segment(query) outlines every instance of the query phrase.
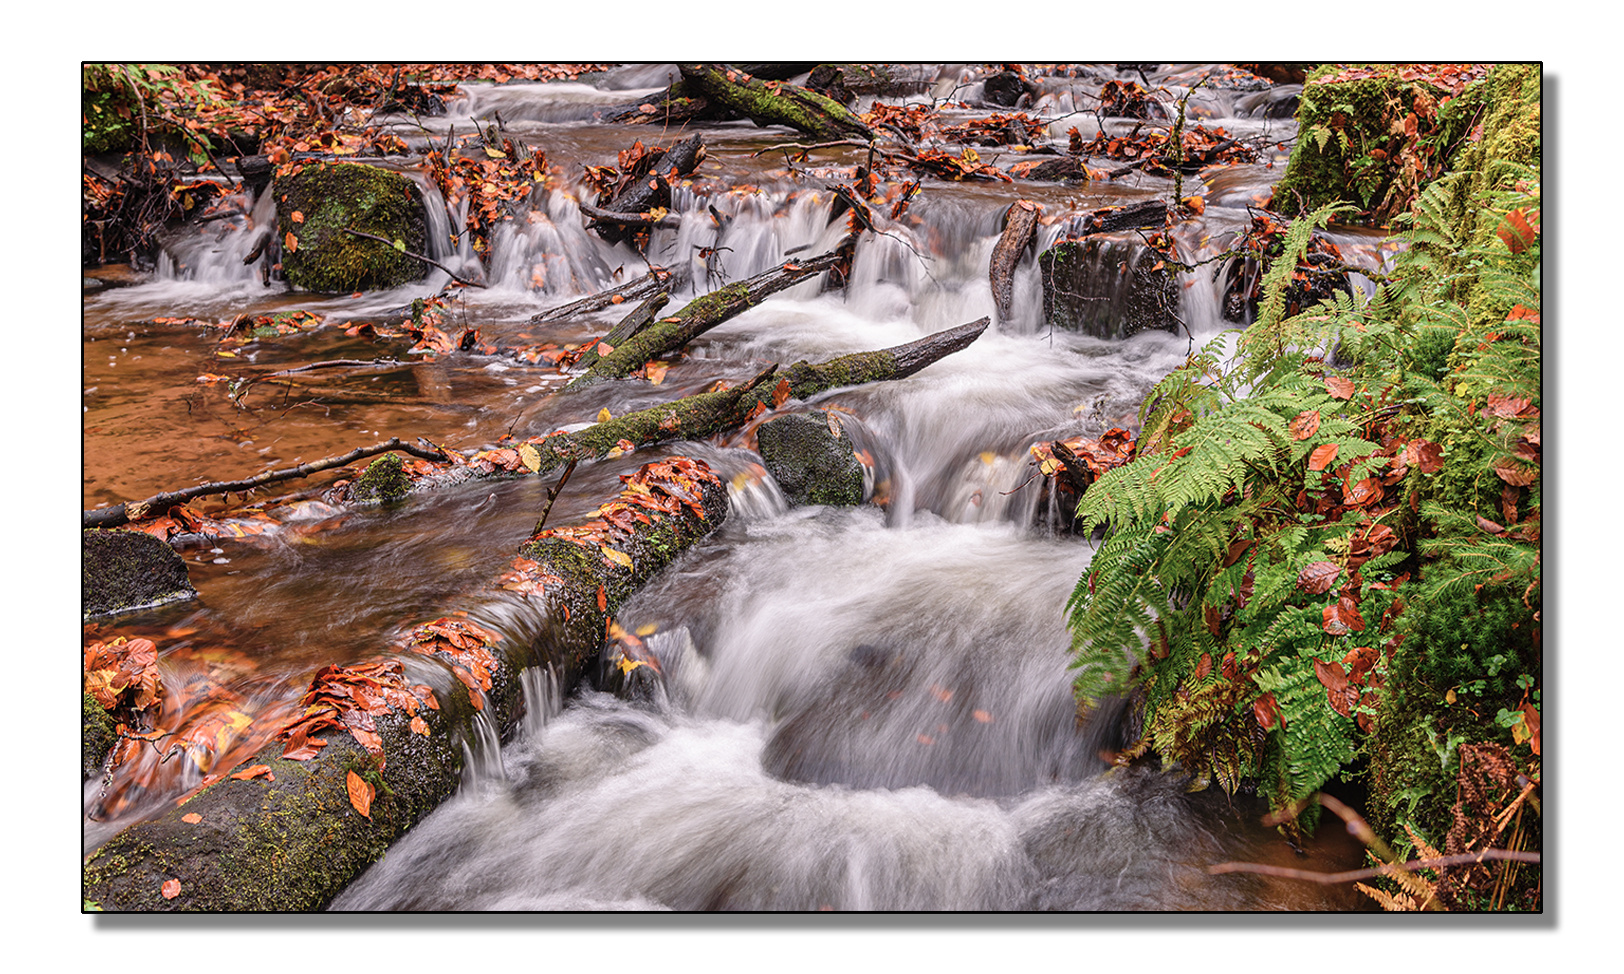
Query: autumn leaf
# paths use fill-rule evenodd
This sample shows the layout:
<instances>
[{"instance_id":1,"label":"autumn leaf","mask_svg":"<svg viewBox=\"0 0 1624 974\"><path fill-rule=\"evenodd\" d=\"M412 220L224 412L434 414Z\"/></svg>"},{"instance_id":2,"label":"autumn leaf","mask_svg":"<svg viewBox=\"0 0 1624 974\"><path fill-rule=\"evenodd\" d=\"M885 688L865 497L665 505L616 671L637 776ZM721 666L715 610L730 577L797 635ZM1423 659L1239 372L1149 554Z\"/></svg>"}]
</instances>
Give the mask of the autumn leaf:
<instances>
[{"instance_id":1,"label":"autumn leaf","mask_svg":"<svg viewBox=\"0 0 1624 974\"><path fill-rule=\"evenodd\" d=\"M596 421L600 423L609 421L613 416L607 406L604 406L597 415Z\"/></svg>"},{"instance_id":2,"label":"autumn leaf","mask_svg":"<svg viewBox=\"0 0 1624 974\"><path fill-rule=\"evenodd\" d=\"M1298 414L1289 424L1293 439L1299 441L1308 439L1319 429L1321 418L1318 410L1309 410Z\"/></svg>"},{"instance_id":3,"label":"autumn leaf","mask_svg":"<svg viewBox=\"0 0 1624 974\"><path fill-rule=\"evenodd\" d=\"M1496 232L1499 237L1515 255L1520 253L1534 243L1538 235L1538 229L1529 222L1529 210L1520 208L1509 212ZM1537 221L1539 211L1535 210L1532 214Z\"/></svg>"},{"instance_id":4,"label":"autumn leaf","mask_svg":"<svg viewBox=\"0 0 1624 974\"><path fill-rule=\"evenodd\" d=\"M1210 653L1203 653L1197 663L1193 676L1195 680L1200 680L1204 679L1211 673L1213 666L1213 661Z\"/></svg>"},{"instance_id":5,"label":"autumn leaf","mask_svg":"<svg viewBox=\"0 0 1624 974\"><path fill-rule=\"evenodd\" d=\"M195 812L182 815L182 821L188 824L199 824L202 820L202 816Z\"/></svg>"},{"instance_id":6,"label":"autumn leaf","mask_svg":"<svg viewBox=\"0 0 1624 974\"><path fill-rule=\"evenodd\" d=\"M528 443L522 443L515 449L524 466L532 473L538 472L541 464L541 458L535 447Z\"/></svg>"},{"instance_id":7,"label":"autumn leaf","mask_svg":"<svg viewBox=\"0 0 1624 974\"><path fill-rule=\"evenodd\" d=\"M164 899L173 899L179 895L181 891L181 884L178 879L172 878L162 884L160 892Z\"/></svg>"},{"instance_id":8,"label":"autumn leaf","mask_svg":"<svg viewBox=\"0 0 1624 974\"><path fill-rule=\"evenodd\" d=\"M1327 606L1323 611L1322 630L1328 634L1335 636L1365 629L1365 623L1357 609L1357 605L1352 598L1343 595L1335 605Z\"/></svg>"},{"instance_id":9,"label":"autumn leaf","mask_svg":"<svg viewBox=\"0 0 1624 974\"><path fill-rule=\"evenodd\" d=\"M1493 468L1498 477L1509 485L1517 487L1524 487L1532 485L1538 478L1538 473L1515 462L1508 459L1495 464Z\"/></svg>"},{"instance_id":10,"label":"autumn leaf","mask_svg":"<svg viewBox=\"0 0 1624 974\"><path fill-rule=\"evenodd\" d=\"M790 386L787 379L781 379L774 389L772 399L774 408L782 406L790 397L791 393Z\"/></svg>"},{"instance_id":11,"label":"autumn leaf","mask_svg":"<svg viewBox=\"0 0 1624 974\"><path fill-rule=\"evenodd\" d=\"M993 721L993 717L991 713L982 709L977 709L972 712L972 716L977 722L984 723L989 723Z\"/></svg>"},{"instance_id":12,"label":"autumn leaf","mask_svg":"<svg viewBox=\"0 0 1624 974\"><path fill-rule=\"evenodd\" d=\"M297 251L298 245L298 238L290 231L285 234L284 243L285 249L291 253Z\"/></svg>"},{"instance_id":13,"label":"autumn leaf","mask_svg":"<svg viewBox=\"0 0 1624 974\"><path fill-rule=\"evenodd\" d=\"M1301 591L1314 595L1324 594L1330 591L1336 579L1341 574L1341 568L1337 564L1327 561L1317 561L1306 566L1299 574L1297 586Z\"/></svg>"},{"instance_id":14,"label":"autumn leaf","mask_svg":"<svg viewBox=\"0 0 1624 974\"><path fill-rule=\"evenodd\" d=\"M1316 447L1310 456L1308 465L1310 471L1323 471L1334 461L1339 449L1338 444L1332 443Z\"/></svg>"},{"instance_id":15,"label":"autumn leaf","mask_svg":"<svg viewBox=\"0 0 1624 974\"><path fill-rule=\"evenodd\" d=\"M1350 398L1354 393L1355 388L1352 381L1338 376L1326 376L1323 381L1328 394L1337 399L1345 400Z\"/></svg>"},{"instance_id":16,"label":"autumn leaf","mask_svg":"<svg viewBox=\"0 0 1624 974\"><path fill-rule=\"evenodd\" d=\"M305 217L302 211L295 210L289 215L290 222L297 224L303 224Z\"/></svg>"},{"instance_id":17,"label":"autumn leaf","mask_svg":"<svg viewBox=\"0 0 1624 974\"><path fill-rule=\"evenodd\" d=\"M430 728L421 716L414 716L410 722L409 727L412 732L427 737L430 733Z\"/></svg>"},{"instance_id":18,"label":"autumn leaf","mask_svg":"<svg viewBox=\"0 0 1624 974\"><path fill-rule=\"evenodd\" d=\"M622 552L612 548L603 548L603 554L608 560L621 567L630 570L633 568L633 561L630 556Z\"/></svg>"},{"instance_id":19,"label":"autumn leaf","mask_svg":"<svg viewBox=\"0 0 1624 974\"><path fill-rule=\"evenodd\" d=\"M607 611L607 603L606 590L604 585L600 584L597 589L596 598L599 611Z\"/></svg>"},{"instance_id":20,"label":"autumn leaf","mask_svg":"<svg viewBox=\"0 0 1624 974\"><path fill-rule=\"evenodd\" d=\"M360 777L355 771L351 770L347 772L346 788L350 802L359 813L370 820L370 809L375 793L373 786Z\"/></svg>"},{"instance_id":21,"label":"autumn leaf","mask_svg":"<svg viewBox=\"0 0 1624 974\"><path fill-rule=\"evenodd\" d=\"M235 780L250 780L262 777L269 781L274 781L274 775L268 765L257 764L229 776Z\"/></svg>"},{"instance_id":22,"label":"autumn leaf","mask_svg":"<svg viewBox=\"0 0 1624 974\"><path fill-rule=\"evenodd\" d=\"M1375 477L1367 477L1344 487L1344 503L1351 506L1364 507L1380 499L1383 495L1382 485L1379 479Z\"/></svg>"}]
</instances>

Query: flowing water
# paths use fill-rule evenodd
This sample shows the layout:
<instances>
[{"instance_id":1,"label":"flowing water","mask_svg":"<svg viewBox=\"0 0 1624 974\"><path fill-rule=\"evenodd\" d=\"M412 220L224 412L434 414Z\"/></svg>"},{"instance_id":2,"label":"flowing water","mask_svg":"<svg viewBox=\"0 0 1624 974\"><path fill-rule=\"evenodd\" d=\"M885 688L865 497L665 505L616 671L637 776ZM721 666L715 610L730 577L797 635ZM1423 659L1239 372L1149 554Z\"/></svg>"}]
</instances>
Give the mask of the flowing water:
<instances>
[{"instance_id":1,"label":"flowing water","mask_svg":"<svg viewBox=\"0 0 1624 974\"><path fill-rule=\"evenodd\" d=\"M1205 866L1233 859L1332 870L1358 863L1359 849L1330 828L1301 857L1260 824L1257 804L1159 772L1110 768L1120 706L1078 719L1070 693L1062 607L1091 555L1089 540L1055 531L1060 516L1032 478L1031 443L1131 424L1144 391L1226 324L1210 271L1185 278L1179 313L1188 330L1107 341L1045 327L1035 259L1019 265L1013 311L970 346L908 379L825 394L872 460L868 503L855 509L791 508L770 479L739 478L726 525L644 588L620 613L621 626L647 635L666 679L625 696L559 684L541 667L526 672L527 720L501 745L490 727L470 741L463 788L337 898L334 910L924 910L1357 909L1343 891L1237 874L1208 876ZM324 297L290 292L241 262L274 224L270 200L240 199L241 214L172 241L161 265L131 285L87 289L84 306L84 505L87 509L204 481L238 479L396 436L466 450L634 409L782 363L897 345L995 312L987 269L1004 208L1023 195L1046 207L1038 251L1064 231L1066 214L1170 193L1172 181L1141 175L1080 185L930 182L904 220L863 238L847 290L821 294L816 280L785 291L700 338L657 388L639 380L604 384L557 403L558 373L480 355L410 356L345 327L385 319L449 282L443 270L398 291ZM155 638L172 681L204 668L251 715L288 705L317 667L373 656L401 629L457 608L514 637L536 630L535 610L490 586L532 528L550 483L529 479L475 482L416 494L400 508L333 510L312 493L284 497L278 531L182 549L201 599L103 627ZM546 150L565 182L496 234L487 260L449 232L455 216L424 179L439 262L490 285L457 291L454 318L496 344L586 340L614 323L613 309L556 325L531 325L530 315L643 272L644 259L585 230L576 202L581 166L609 164L632 140L671 141L671 132L591 123L592 109L635 101L665 84L666 68L639 65L588 84L475 86L440 119L393 121L417 144L499 118L509 137ZM739 123L703 127L709 160L673 204L685 226L653 235L651 261L692 271L681 299L835 245L846 229L813 179L862 160L861 150L829 152L785 168L785 132ZM728 480L753 469L744 441L670 445L579 469L548 521L578 521L614 492L618 475L670 452L700 457ZM1205 213L1180 238L1213 253L1279 173L1281 156L1184 184L1209 198ZM1294 123L1269 117L1280 93L1200 89L1189 100L1192 115L1241 136L1289 141ZM86 788L86 851L198 780L197 767L109 803L99 781ZM203 322L299 308L326 316L321 328L228 349ZM1062 146L1073 124L1090 138L1102 123L1078 110L1087 80L1052 78L1034 108ZM256 385L235 402L204 374L257 377L313 361L393 359L390 363ZM922 100L979 95L968 68L921 66ZM1164 78L1195 79L1201 66L1176 66Z\"/></svg>"}]
</instances>

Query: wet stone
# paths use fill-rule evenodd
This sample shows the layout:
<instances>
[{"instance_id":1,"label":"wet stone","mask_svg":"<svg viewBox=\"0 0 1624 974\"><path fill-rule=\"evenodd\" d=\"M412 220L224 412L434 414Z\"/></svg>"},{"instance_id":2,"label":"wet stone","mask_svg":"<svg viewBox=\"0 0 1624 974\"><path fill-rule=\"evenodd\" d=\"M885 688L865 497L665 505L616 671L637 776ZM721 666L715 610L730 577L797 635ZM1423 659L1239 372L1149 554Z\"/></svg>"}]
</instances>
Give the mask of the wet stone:
<instances>
[{"instance_id":1,"label":"wet stone","mask_svg":"<svg viewBox=\"0 0 1624 974\"><path fill-rule=\"evenodd\" d=\"M863 472L850 437L839 431L838 421L831 425L825 412L812 414L793 414L768 421L757 430L757 444L765 465L792 504L848 506L861 503L863 498Z\"/></svg>"},{"instance_id":2,"label":"wet stone","mask_svg":"<svg viewBox=\"0 0 1624 974\"><path fill-rule=\"evenodd\" d=\"M88 530L83 532L82 553L82 609L85 620L110 616L123 612L153 607L196 597L197 593L190 583L183 559L168 544L148 534L119 530Z\"/></svg>"},{"instance_id":3,"label":"wet stone","mask_svg":"<svg viewBox=\"0 0 1624 974\"><path fill-rule=\"evenodd\" d=\"M1122 339L1146 330L1178 331L1176 284L1170 271L1159 263L1156 253L1138 242L1095 233L1080 240L1061 241L1039 256L1045 322L1055 328L1077 331L1103 339Z\"/></svg>"}]
</instances>

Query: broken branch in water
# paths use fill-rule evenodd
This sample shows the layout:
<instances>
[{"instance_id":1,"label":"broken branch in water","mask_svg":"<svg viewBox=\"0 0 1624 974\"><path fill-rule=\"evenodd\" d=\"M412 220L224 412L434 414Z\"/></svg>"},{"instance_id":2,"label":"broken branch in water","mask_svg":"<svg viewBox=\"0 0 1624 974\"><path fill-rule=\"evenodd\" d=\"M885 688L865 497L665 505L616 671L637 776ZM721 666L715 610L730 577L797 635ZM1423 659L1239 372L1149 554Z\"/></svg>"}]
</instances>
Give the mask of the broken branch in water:
<instances>
[{"instance_id":1,"label":"broken branch in water","mask_svg":"<svg viewBox=\"0 0 1624 974\"><path fill-rule=\"evenodd\" d=\"M202 496L245 492L271 483L308 476L321 471L346 465L356 460L397 449L423 459L444 461L448 458L443 451L430 451L402 443L398 437L382 443L279 471L270 471L239 481L203 484L177 491L160 493L140 501L123 503L112 507L84 512L82 522L83 529L114 527L140 519L154 512L161 514L174 506Z\"/></svg>"},{"instance_id":2,"label":"broken branch in water","mask_svg":"<svg viewBox=\"0 0 1624 974\"><path fill-rule=\"evenodd\" d=\"M405 249L387 238L346 227L344 231L355 236L380 242L395 248L405 255L436 267L450 275L453 280L468 286L484 288L486 285L463 278L441 263L431 258Z\"/></svg>"}]
</instances>

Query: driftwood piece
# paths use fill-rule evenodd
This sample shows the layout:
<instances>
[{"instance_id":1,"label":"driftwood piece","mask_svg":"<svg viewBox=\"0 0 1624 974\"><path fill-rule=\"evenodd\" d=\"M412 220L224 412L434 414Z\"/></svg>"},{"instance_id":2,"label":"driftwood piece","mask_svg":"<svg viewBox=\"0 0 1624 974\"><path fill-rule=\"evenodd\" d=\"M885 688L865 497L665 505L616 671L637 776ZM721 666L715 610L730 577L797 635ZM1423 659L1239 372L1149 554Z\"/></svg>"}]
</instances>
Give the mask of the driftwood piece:
<instances>
[{"instance_id":1,"label":"driftwood piece","mask_svg":"<svg viewBox=\"0 0 1624 974\"><path fill-rule=\"evenodd\" d=\"M1004 231L994 249L989 264L989 275L999 322L1007 320L1010 314L1013 300L1013 279L1016 266L1032 244L1041 211L1041 206L1023 199L1010 206Z\"/></svg>"},{"instance_id":2,"label":"driftwood piece","mask_svg":"<svg viewBox=\"0 0 1624 974\"><path fill-rule=\"evenodd\" d=\"M760 302L768 296L831 268L839 259L835 252L800 261L793 260L749 279L724 286L690 302L673 315L659 320L606 353L602 352L590 368L567 385L564 391L574 391L601 380L627 376L655 357L680 349L699 335Z\"/></svg>"},{"instance_id":3,"label":"driftwood piece","mask_svg":"<svg viewBox=\"0 0 1624 974\"><path fill-rule=\"evenodd\" d=\"M531 323L542 323L564 320L627 301L641 300L660 291L671 277L670 271L655 266L648 274L629 282L534 315L529 319Z\"/></svg>"},{"instance_id":4,"label":"driftwood piece","mask_svg":"<svg viewBox=\"0 0 1624 974\"><path fill-rule=\"evenodd\" d=\"M606 215L607 219L597 219L584 204L581 211L594 219L593 226L602 238L613 243L628 240L634 232L657 223L657 219L634 222L636 214L646 215L651 209L669 207L671 201L670 186L672 182L694 171L705 156L702 136L697 134L667 149L645 175L633 180L611 199L590 208Z\"/></svg>"},{"instance_id":5,"label":"driftwood piece","mask_svg":"<svg viewBox=\"0 0 1624 974\"><path fill-rule=\"evenodd\" d=\"M712 63L679 63L679 69L688 88L709 100L737 111L761 126L780 125L792 128L818 140L857 138L867 141L874 137L873 131L855 115L838 102L804 88L784 82L764 82L743 71L728 65Z\"/></svg>"}]
</instances>

